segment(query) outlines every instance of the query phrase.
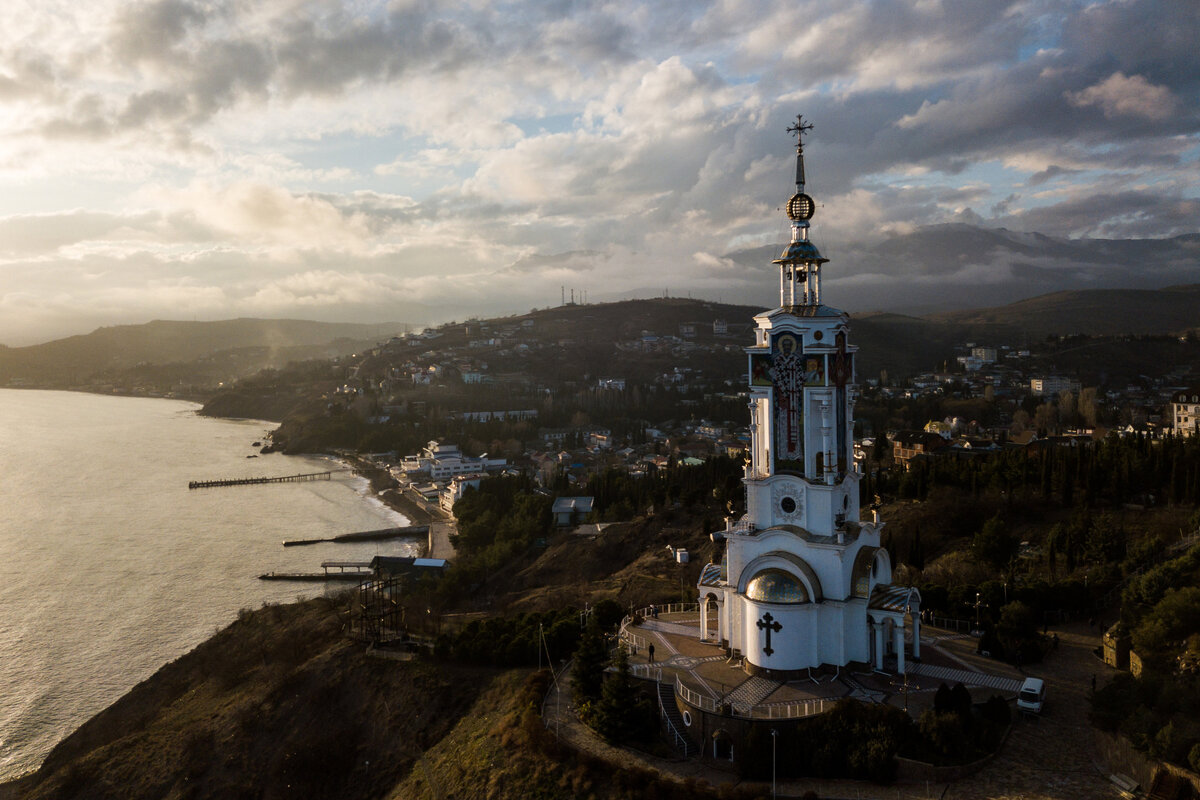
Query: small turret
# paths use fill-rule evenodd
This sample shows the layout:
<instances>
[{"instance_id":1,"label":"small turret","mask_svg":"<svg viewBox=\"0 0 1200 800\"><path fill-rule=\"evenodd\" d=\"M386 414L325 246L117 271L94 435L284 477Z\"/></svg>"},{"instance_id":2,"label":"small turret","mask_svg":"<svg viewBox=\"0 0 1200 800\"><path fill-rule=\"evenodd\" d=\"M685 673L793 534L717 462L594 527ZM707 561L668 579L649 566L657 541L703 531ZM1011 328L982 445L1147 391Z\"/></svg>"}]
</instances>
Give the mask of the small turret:
<instances>
[{"instance_id":1,"label":"small turret","mask_svg":"<svg viewBox=\"0 0 1200 800\"><path fill-rule=\"evenodd\" d=\"M797 116L797 122L787 130L797 137L796 193L788 200L786 212L791 222L791 241L780 258L773 261L781 268L780 287L780 307L791 308L799 305L814 306L820 304L820 265L829 260L822 257L815 245L808 238L809 222L815 211L815 202L805 191L805 179L803 153L803 135L813 129L813 125L804 122L802 116Z\"/></svg>"}]
</instances>

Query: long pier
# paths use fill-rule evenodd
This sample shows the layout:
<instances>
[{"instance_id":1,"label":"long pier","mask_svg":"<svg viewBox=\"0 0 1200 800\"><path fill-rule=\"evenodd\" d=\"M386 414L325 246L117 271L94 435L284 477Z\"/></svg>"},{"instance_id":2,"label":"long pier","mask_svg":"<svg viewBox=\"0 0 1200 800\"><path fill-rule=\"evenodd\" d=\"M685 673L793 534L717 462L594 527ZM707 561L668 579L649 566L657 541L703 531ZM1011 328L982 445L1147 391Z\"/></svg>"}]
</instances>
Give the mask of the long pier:
<instances>
[{"instance_id":1,"label":"long pier","mask_svg":"<svg viewBox=\"0 0 1200 800\"><path fill-rule=\"evenodd\" d=\"M327 538L322 538L286 540L282 543L284 547L300 546L321 543L350 543L354 542L382 540L397 538L424 536L429 532L429 525L416 525L342 534Z\"/></svg>"},{"instance_id":2,"label":"long pier","mask_svg":"<svg viewBox=\"0 0 1200 800\"><path fill-rule=\"evenodd\" d=\"M259 580L294 581L325 581L332 580L355 581L369 580L374 576L370 569L370 562L357 562L327 561L320 564L324 572L318 573L266 573L259 576Z\"/></svg>"},{"instance_id":3,"label":"long pier","mask_svg":"<svg viewBox=\"0 0 1200 800\"><path fill-rule=\"evenodd\" d=\"M331 480L332 471L309 473L276 477L261 477L194 481L190 481L188 485L189 490L208 488L247 485L295 482L302 482L324 480Z\"/></svg>"}]
</instances>

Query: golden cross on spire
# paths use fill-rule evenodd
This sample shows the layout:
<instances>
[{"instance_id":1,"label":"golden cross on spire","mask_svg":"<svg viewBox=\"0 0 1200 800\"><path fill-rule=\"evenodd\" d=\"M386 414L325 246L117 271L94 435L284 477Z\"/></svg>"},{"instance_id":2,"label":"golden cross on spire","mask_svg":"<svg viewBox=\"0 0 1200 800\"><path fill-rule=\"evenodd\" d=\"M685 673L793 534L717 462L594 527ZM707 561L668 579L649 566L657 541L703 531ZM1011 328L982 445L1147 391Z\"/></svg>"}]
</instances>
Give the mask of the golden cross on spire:
<instances>
[{"instance_id":1,"label":"golden cross on spire","mask_svg":"<svg viewBox=\"0 0 1200 800\"><path fill-rule=\"evenodd\" d=\"M802 138L804 134L812 130L814 126L810 123L805 123L802 115L797 115L795 124L788 128L787 132L796 136L798 148L802 148Z\"/></svg>"}]
</instances>

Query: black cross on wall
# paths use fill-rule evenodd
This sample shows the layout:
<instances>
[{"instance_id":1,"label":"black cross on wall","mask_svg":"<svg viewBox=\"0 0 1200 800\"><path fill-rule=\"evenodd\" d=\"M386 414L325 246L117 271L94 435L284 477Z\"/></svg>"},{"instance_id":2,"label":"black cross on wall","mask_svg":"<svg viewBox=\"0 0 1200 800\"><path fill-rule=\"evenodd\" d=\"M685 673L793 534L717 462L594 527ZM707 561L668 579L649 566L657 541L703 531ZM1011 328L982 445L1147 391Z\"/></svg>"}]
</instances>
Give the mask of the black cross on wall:
<instances>
[{"instance_id":1,"label":"black cross on wall","mask_svg":"<svg viewBox=\"0 0 1200 800\"><path fill-rule=\"evenodd\" d=\"M760 629L765 631L765 641L764 652L767 656L771 656L774 651L771 645L771 636L772 632L779 632L783 626L771 616L769 612L755 623Z\"/></svg>"}]
</instances>

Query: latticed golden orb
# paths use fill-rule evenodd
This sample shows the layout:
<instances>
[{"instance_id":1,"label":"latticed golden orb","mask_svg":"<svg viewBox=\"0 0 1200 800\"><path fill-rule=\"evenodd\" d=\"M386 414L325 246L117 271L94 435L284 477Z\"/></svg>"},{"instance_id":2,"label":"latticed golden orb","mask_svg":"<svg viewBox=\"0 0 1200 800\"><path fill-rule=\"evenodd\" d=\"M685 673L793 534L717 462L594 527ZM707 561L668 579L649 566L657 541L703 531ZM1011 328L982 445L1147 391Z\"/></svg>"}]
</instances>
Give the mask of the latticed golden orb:
<instances>
[{"instance_id":1,"label":"latticed golden orb","mask_svg":"<svg viewBox=\"0 0 1200 800\"><path fill-rule=\"evenodd\" d=\"M813 199L805 193L797 193L790 198L787 205L787 214L790 220L807 220L812 218L815 210L815 205Z\"/></svg>"}]
</instances>

